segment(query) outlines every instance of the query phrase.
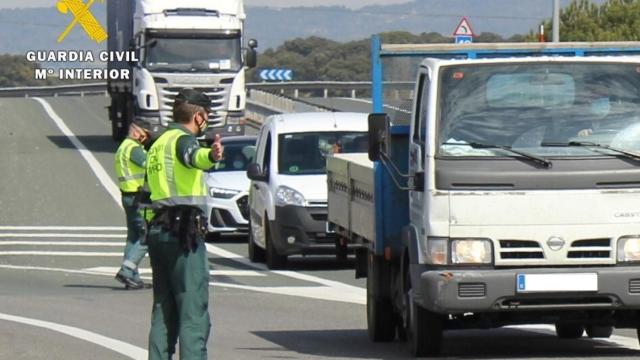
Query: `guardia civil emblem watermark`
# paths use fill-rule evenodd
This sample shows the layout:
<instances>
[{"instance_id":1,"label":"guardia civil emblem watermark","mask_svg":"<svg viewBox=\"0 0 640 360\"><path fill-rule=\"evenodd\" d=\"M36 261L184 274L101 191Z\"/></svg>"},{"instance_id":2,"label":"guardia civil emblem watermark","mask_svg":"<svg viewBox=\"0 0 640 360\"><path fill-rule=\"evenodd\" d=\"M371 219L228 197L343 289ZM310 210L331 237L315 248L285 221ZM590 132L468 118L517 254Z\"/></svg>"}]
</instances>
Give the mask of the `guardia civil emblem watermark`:
<instances>
[{"instance_id":1,"label":"guardia civil emblem watermark","mask_svg":"<svg viewBox=\"0 0 640 360\"><path fill-rule=\"evenodd\" d=\"M87 35L98 44L106 40L108 36L106 31L91 12L90 9L96 0L88 0L86 3L82 0L59 0L56 5L59 12L66 15L70 13L73 17L72 21L58 38L56 42L61 43L66 38L69 33L76 25L80 25ZM104 0L98 0L103 3L104 3Z\"/></svg>"}]
</instances>

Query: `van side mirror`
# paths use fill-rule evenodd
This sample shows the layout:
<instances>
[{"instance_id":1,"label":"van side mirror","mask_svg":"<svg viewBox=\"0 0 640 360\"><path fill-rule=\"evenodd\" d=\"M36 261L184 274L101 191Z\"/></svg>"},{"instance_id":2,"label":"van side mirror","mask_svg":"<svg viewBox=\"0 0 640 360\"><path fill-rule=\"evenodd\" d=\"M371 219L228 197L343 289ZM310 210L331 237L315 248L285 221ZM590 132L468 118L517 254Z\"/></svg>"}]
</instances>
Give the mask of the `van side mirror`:
<instances>
[{"instance_id":1,"label":"van side mirror","mask_svg":"<svg viewBox=\"0 0 640 360\"><path fill-rule=\"evenodd\" d=\"M382 153L387 153L387 146L388 142L390 121L388 115L385 113L373 113L368 116L368 141L369 145L368 150L368 156L371 161L379 161Z\"/></svg>"},{"instance_id":2,"label":"van side mirror","mask_svg":"<svg viewBox=\"0 0 640 360\"><path fill-rule=\"evenodd\" d=\"M267 182L268 180L268 176L264 173L263 172L259 164L255 163L250 163L247 169L247 177L251 180L261 182Z\"/></svg>"}]
</instances>

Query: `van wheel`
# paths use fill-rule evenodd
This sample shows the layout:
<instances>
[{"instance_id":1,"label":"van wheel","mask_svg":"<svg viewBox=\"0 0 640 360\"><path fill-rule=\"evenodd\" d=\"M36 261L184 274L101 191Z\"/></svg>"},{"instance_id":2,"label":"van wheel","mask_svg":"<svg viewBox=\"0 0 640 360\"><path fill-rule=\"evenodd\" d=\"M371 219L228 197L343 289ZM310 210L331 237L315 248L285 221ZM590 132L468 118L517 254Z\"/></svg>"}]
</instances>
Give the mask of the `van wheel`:
<instances>
[{"instance_id":1,"label":"van wheel","mask_svg":"<svg viewBox=\"0 0 640 360\"><path fill-rule=\"evenodd\" d=\"M416 357L433 356L440 354L442 342L444 321L440 315L423 308L414 302L411 295L412 284L408 272L405 275L405 292L403 302L404 307L403 322L405 326L405 330L411 354Z\"/></svg>"},{"instance_id":2,"label":"van wheel","mask_svg":"<svg viewBox=\"0 0 640 360\"><path fill-rule=\"evenodd\" d=\"M559 322L555 324L557 337L563 339L576 339L582 337L584 331L584 327L580 324L564 323Z\"/></svg>"},{"instance_id":3,"label":"van wheel","mask_svg":"<svg viewBox=\"0 0 640 360\"><path fill-rule=\"evenodd\" d=\"M287 255L279 255L273 243L273 240L270 234L269 228L268 224L265 224L264 229L265 233L266 249L266 263L268 268L273 270L280 269L284 268L286 264L287 260ZM266 220L266 214L265 217Z\"/></svg>"},{"instance_id":4,"label":"van wheel","mask_svg":"<svg viewBox=\"0 0 640 360\"><path fill-rule=\"evenodd\" d=\"M249 222L248 243L248 253L250 261L254 262L265 262L265 250L259 247L254 240L253 231L250 223Z\"/></svg>"},{"instance_id":5,"label":"van wheel","mask_svg":"<svg viewBox=\"0 0 640 360\"><path fill-rule=\"evenodd\" d=\"M612 334L613 330L613 326L601 325L587 325L585 328L587 335L591 338L609 338Z\"/></svg>"},{"instance_id":6,"label":"van wheel","mask_svg":"<svg viewBox=\"0 0 640 360\"><path fill-rule=\"evenodd\" d=\"M394 341L396 334L396 329L393 308L392 304L390 300L379 295L375 296L380 292L379 289L383 286L379 284L380 280L380 272L383 271L381 261L374 256L368 256L367 293L367 306L366 304L367 315L368 335L372 342L385 342Z\"/></svg>"}]
</instances>

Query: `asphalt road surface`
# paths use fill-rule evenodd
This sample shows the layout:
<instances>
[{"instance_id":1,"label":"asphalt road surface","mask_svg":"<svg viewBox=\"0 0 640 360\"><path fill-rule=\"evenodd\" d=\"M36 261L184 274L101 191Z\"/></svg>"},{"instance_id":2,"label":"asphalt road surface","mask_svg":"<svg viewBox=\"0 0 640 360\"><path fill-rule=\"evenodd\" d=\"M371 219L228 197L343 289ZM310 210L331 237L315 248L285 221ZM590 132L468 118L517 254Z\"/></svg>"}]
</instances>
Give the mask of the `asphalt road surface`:
<instances>
[{"instance_id":1,"label":"asphalt road surface","mask_svg":"<svg viewBox=\"0 0 640 360\"><path fill-rule=\"evenodd\" d=\"M145 359L152 298L151 290L126 291L113 277L121 261L125 236L124 217L115 183L112 160L116 147L109 134L110 126L106 119L106 98L97 96L36 99L0 99L0 143L3 147L0 168L0 359ZM210 299L213 329L209 345L210 359L410 359L405 343L374 344L368 340L366 330L364 281L355 279L349 264L338 264L331 257L293 258L287 271L269 271L262 265L251 264L246 258L246 238L226 238L208 245L211 274ZM449 332L445 334L443 357L459 359L521 359L530 358L561 359L638 359L640 351L634 330L616 330L612 338L604 340L558 340L550 326L527 326L493 330ZM146 259L140 267L146 282L151 283L149 264Z\"/></svg>"}]
</instances>

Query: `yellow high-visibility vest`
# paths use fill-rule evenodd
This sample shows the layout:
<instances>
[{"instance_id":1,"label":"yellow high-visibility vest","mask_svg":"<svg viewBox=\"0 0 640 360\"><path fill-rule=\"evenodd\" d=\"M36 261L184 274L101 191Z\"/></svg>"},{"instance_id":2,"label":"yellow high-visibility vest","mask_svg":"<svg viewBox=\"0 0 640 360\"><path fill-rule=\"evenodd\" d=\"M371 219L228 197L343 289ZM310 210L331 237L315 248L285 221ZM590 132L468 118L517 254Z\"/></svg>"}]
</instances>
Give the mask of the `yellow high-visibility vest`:
<instances>
[{"instance_id":1,"label":"yellow high-visibility vest","mask_svg":"<svg viewBox=\"0 0 640 360\"><path fill-rule=\"evenodd\" d=\"M140 145L135 141L127 137L121 144L117 150L115 156L115 169L117 176L120 190L124 192L136 192L144 184L145 168L139 166L131 161L131 154L134 149Z\"/></svg>"},{"instance_id":2,"label":"yellow high-visibility vest","mask_svg":"<svg viewBox=\"0 0 640 360\"><path fill-rule=\"evenodd\" d=\"M176 147L178 138L186 133L180 129L170 129L163 133L152 146L148 153L147 160L147 179L154 207L161 206L191 205L198 206L206 206L207 190L203 170L187 167L178 160Z\"/></svg>"}]
</instances>

